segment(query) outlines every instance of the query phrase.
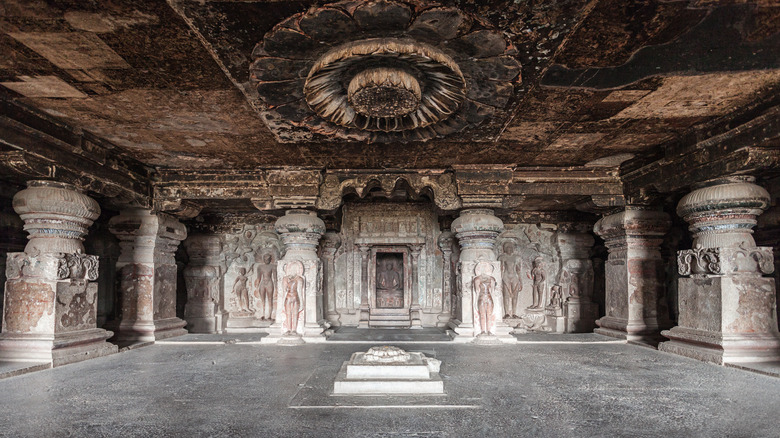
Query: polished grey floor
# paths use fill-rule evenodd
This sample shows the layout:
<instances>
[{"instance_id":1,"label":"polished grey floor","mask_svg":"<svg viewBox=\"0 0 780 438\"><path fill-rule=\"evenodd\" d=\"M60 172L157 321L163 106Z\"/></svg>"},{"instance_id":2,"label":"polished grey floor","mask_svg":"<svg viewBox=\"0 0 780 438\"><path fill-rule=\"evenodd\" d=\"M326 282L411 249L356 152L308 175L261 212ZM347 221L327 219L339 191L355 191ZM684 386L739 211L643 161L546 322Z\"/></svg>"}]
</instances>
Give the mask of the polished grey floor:
<instances>
[{"instance_id":1,"label":"polished grey floor","mask_svg":"<svg viewBox=\"0 0 780 438\"><path fill-rule=\"evenodd\" d=\"M88 361L0 380L0 434L7 436L275 436L350 437L354 436L415 437L461 436L650 437L780 437L780 378L679 358L647 348L617 343L591 334L578 337L534 336L519 345L483 346L447 343L395 344L440 359L447 395L430 397L330 397L330 386L341 365L354 351L363 351L375 344L329 343L290 347L259 344L251 334L233 336L188 335L162 343Z\"/></svg>"}]
</instances>

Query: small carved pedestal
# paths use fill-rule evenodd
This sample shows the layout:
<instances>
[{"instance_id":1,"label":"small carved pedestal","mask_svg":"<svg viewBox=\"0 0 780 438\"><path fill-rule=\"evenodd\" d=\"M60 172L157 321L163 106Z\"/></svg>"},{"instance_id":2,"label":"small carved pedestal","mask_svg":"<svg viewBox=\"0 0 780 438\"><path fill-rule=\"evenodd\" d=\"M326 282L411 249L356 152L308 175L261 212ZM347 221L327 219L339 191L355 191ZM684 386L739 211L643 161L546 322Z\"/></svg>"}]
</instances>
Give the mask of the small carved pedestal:
<instances>
[{"instance_id":1,"label":"small carved pedestal","mask_svg":"<svg viewBox=\"0 0 780 438\"><path fill-rule=\"evenodd\" d=\"M308 342L325 342L323 331L329 327L324 318L323 300L317 298L322 292L322 276L323 264L317 256L318 243L325 230L324 222L313 212L302 210L288 210L285 215L276 221L275 229L280 235L286 249L284 257L277 262L276 319L269 329L270 335L261 339L262 343L276 343L288 345L296 345Z\"/></svg>"},{"instance_id":2,"label":"small carved pedestal","mask_svg":"<svg viewBox=\"0 0 780 438\"><path fill-rule=\"evenodd\" d=\"M113 333L96 327L98 260L97 256L83 254L83 240L88 228L100 212L98 204L71 185L45 181L31 181L26 189L16 194L13 207L25 223L25 228L30 234L25 252L8 254L3 328L0 337L0 360L13 361L42 361L57 366L117 352L117 346L105 342Z\"/></svg>"},{"instance_id":3,"label":"small carved pedestal","mask_svg":"<svg viewBox=\"0 0 780 438\"><path fill-rule=\"evenodd\" d=\"M691 224L694 249L678 251L678 271L683 277L678 280L679 307L679 325L661 333L671 341L659 344L659 350L720 364L771 361L780 360L780 335L777 327L774 278L764 277L774 271L772 248L755 246L751 228L756 224L756 216L768 206L769 196L764 189L752 183L752 179L741 177L717 182L694 191L680 201L677 212Z\"/></svg>"},{"instance_id":4,"label":"small carved pedestal","mask_svg":"<svg viewBox=\"0 0 780 438\"><path fill-rule=\"evenodd\" d=\"M423 353L415 352L407 352L396 347L385 346L381 347L373 347L364 353L360 352L352 354L350 360L344 363L334 382L333 395L444 395L443 382L439 374L441 364L439 360L426 357Z\"/></svg>"},{"instance_id":5,"label":"small carved pedestal","mask_svg":"<svg viewBox=\"0 0 780 438\"><path fill-rule=\"evenodd\" d=\"M148 342L186 334L185 326L186 322L176 317L177 266L174 257L176 249L181 241L187 237L186 227L171 216L142 209L126 209L109 221L110 231L120 239L121 252L117 267L121 277L122 309L122 319L115 340L121 344Z\"/></svg>"}]
</instances>

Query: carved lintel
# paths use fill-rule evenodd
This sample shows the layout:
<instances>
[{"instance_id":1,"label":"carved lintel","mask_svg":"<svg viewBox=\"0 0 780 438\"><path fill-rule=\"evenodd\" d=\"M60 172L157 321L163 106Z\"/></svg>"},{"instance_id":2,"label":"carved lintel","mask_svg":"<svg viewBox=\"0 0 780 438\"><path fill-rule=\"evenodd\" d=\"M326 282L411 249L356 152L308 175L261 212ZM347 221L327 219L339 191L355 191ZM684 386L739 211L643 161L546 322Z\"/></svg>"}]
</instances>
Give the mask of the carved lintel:
<instances>
[{"instance_id":1,"label":"carved lintel","mask_svg":"<svg viewBox=\"0 0 780 438\"><path fill-rule=\"evenodd\" d=\"M333 210L339 207L345 194L353 192L360 197L366 196L370 190L379 188L386 197L390 198L400 183L405 183L413 190L410 194L413 198L421 196L427 189L433 193L434 202L441 210L458 210L462 205L452 174L446 173L428 174L373 173L371 174L347 175L341 177L335 174L328 174L321 185L316 205L319 210Z\"/></svg>"},{"instance_id":2,"label":"carved lintel","mask_svg":"<svg viewBox=\"0 0 780 438\"><path fill-rule=\"evenodd\" d=\"M176 200L166 199L155 203L155 210L170 214L180 219L189 219L197 217L203 207L192 201L178 199Z\"/></svg>"},{"instance_id":3,"label":"carved lintel","mask_svg":"<svg viewBox=\"0 0 780 438\"><path fill-rule=\"evenodd\" d=\"M33 177L38 178L42 177L47 178L52 177L54 171L54 167L51 163L47 163L21 151L0 151L0 168L5 169L9 172L25 178Z\"/></svg>"}]
</instances>

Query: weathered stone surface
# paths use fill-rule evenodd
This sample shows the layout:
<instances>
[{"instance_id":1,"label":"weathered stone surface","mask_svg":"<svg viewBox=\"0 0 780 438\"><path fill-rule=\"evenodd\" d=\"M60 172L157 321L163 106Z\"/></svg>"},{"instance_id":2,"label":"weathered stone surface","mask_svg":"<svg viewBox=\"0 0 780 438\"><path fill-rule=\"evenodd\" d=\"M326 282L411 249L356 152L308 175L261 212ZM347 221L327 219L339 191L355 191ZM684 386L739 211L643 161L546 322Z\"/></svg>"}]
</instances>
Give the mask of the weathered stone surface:
<instances>
[{"instance_id":1,"label":"weathered stone surface","mask_svg":"<svg viewBox=\"0 0 780 438\"><path fill-rule=\"evenodd\" d=\"M661 344L658 349L720 364L775 361L780 357L780 339L776 309L775 279L763 276L773 273L775 267L771 248L756 246L751 233L757 217L768 205L770 199L767 190L754 184L750 176L715 180L695 190L680 200L678 211L691 225L694 249L678 252L679 273L682 277L678 280L679 308L678 326L661 333L671 340Z\"/></svg>"},{"instance_id":2,"label":"weathered stone surface","mask_svg":"<svg viewBox=\"0 0 780 438\"><path fill-rule=\"evenodd\" d=\"M162 213L156 213L143 209L128 209L110 219L110 230L120 240L121 252L117 265L121 280L120 284L122 299L122 318L116 338L117 342L129 344L140 342L149 342L186 333L185 322L176 317L176 300L177 268L174 258L174 254L179 243L187 237L186 227L169 215Z\"/></svg>"},{"instance_id":3,"label":"weathered stone surface","mask_svg":"<svg viewBox=\"0 0 780 438\"><path fill-rule=\"evenodd\" d=\"M68 184L38 181L28 184L28 188L15 195L14 207L23 219L31 237L24 252L8 253L7 260L2 333L0 337L0 359L19 362L42 361L56 366L116 352L117 347L106 342L113 332L97 328L98 257L84 254L82 241L88 228L100 212L96 202Z\"/></svg>"},{"instance_id":4,"label":"weathered stone surface","mask_svg":"<svg viewBox=\"0 0 780 438\"><path fill-rule=\"evenodd\" d=\"M635 342L655 344L660 340L659 331L669 325L664 296L664 270L660 249L663 238L671 225L667 214L652 209L633 207L627 207L623 212L604 217L595 224L594 232L604 239L610 255L606 263L606 315L595 322L598 326L596 333L622 338Z\"/></svg>"}]
</instances>

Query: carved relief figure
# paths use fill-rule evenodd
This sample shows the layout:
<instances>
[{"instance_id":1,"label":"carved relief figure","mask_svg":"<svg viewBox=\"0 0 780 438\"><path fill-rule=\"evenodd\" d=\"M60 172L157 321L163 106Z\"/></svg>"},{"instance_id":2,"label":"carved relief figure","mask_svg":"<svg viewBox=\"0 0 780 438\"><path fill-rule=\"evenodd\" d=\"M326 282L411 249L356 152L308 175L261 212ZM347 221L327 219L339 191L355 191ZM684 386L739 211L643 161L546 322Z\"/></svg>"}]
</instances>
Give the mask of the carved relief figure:
<instances>
[{"instance_id":1,"label":"carved relief figure","mask_svg":"<svg viewBox=\"0 0 780 438\"><path fill-rule=\"evenodd\" d=\"M503 246L504 253L498 258L501 262L502 276L502 285L503 301L505 312L504 318L512 317L517 318L516 311L518 295L522 288L521 277L521 261L519 256L514 254L515 245L508 240Z\"/></svg>"},{"instance_id":2,"label":"carved relief figure","mask_svg":"<svg viewBox=\"0 0 780 438\"><path fill-rule=\"evenodd\" d=\"M480 330L480 334L492 334L490 330L494 322L494 318L493 314L494 306L492 295L496 285L496 280L492 277L493 269L492 265L484 262L479 262L475 268L475 276L472 281L472 285L474 292L477 296L477 306L479 318Z\"/></svg>"},{"instance_id":3,"label":"carved relief figure","mask_svg":"<svg viewBox=\"0 0 780 438\"><path fill-rule=\"evenodd\" d=\"M262 312L262 319L271 319L274 302L274 297L276 278L276 266L270 253L265 253L262 257L262 262L258 264L256 271L255 290L255 297L259 300L258 310Z\"/></svg>"},{"instance_id":4,"label":"carved relief figure","mask_svg":"<svg viewBox=\"0 0 780 438\"><path fill-rule=\"evenodd\" d=\"M562 302L562 297L561 286L556 284L557 285L552 286L551 291L551 299L548 307L561 308Z\"/></svg>"},{"instance_id":5,"label":"carved relief figure","mask_svg":"<svg viewBox=\"0 0 780 438\"><path fill-rule=\"evenodd\" d=\"M235 282L233 290L234 295L236 296L238 301L239 311L244 312L250 312L249 305L249 295L247 285L248 279L246 275L246 269L242 267L238 269L238 275Z\"/></svg>"},{"instance_id":6,"label":"carved relief figure","mask_svg":"<svg viewBox=\"0 0 780 438\"><path fill-rule=\"evenodd\" d=\"M540 257L536 257L533 262L533 269L528 275L529 278L533 280L533 290L532 292L533 302L530 308L533 309L540 309L543 304L543 297L546 278L546 274L543 263L543 259Z\"/></svg>"},{"instance_id":7,"label":"carved relief figure","mask_svg":"<svg viewBox=\"0 0 780 438\"><path fill-rule=\"evenodd\" d=\"M401 272L400 260L388 257L378 261L376 282L377 294L377 306L385 308L399 308L403 307L403 281Z\"/></svg>"},{"instance_id":8,"label":"carved relief figure","mask_svg":"<svg viewBox=\"0 0 780 438\"><path fill-rule=\"evenodd\" d=\"M284 304L285 320L283 326L283 334L293 334L297 332L298 319L302 311L301 306L301 297L305 290L305 279L302 275L304 271L303 265L298 261L291 261L285 268L285 276L282 281L282 285L284 297Z\"/></svg>"}]
</instances>

